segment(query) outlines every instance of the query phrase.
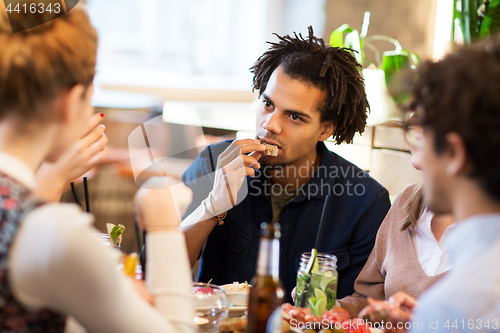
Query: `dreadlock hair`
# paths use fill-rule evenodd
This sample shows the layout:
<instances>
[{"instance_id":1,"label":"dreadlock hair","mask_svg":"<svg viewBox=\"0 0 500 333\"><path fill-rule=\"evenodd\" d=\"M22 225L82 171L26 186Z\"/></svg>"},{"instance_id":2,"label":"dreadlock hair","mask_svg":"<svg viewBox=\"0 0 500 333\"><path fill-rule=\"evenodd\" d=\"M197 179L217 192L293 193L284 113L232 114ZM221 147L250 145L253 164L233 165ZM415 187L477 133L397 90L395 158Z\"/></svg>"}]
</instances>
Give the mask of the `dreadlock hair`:
<instances>
[{"instance_id":1,"label":"dreadlock hair","mask_svg":"<svg viewBox=\"0 0 500 333\"><path fill-rule=\"evenodd\" d=\"M253 83L253 89L259 90L259 97L265 90L270 77L276 68L281 66L286 74L293 79L300 80L307 84L311 84L326 92L325 102L320 106L321 122L327 121L332 122L335 126L333 137L337 144L344 142L351 143L356 132L362 133L365 128L369 106L365 92L364 81L360 71L361 66L350 52L351 49L326 46L322 38L314 37L312 26L309 26L309 37L305 40L299 32L298 36L294 31L294 37L275 35L280 39L278 43L268 42L271 46L255 63L249 70L254 74Z\"/></svg>"}]
</instances>

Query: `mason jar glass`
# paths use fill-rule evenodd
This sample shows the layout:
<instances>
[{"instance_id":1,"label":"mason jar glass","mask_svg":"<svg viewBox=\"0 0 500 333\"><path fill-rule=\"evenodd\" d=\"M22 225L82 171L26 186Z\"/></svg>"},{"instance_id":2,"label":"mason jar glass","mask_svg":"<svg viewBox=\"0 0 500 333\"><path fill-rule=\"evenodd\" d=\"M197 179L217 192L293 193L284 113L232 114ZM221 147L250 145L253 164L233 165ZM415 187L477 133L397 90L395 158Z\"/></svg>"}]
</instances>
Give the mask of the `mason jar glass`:
<instances>
[{"instance_id":1,"label":"mason jar glass","mask_svg":"<svg viewBox=\"0 0 500 333\"><path fill-rule=\"evenodd\" d=\"M297 276L296 295L296 307L309 307L314 315L321 316L325 310L333 309L335 303L338 283L337 262L336 256L329 254L321 253L317 253L316 261L309 274L305 271L311 256L311 252L304 252L301 257L300 265Z\"/></svg>"}]
</instances>

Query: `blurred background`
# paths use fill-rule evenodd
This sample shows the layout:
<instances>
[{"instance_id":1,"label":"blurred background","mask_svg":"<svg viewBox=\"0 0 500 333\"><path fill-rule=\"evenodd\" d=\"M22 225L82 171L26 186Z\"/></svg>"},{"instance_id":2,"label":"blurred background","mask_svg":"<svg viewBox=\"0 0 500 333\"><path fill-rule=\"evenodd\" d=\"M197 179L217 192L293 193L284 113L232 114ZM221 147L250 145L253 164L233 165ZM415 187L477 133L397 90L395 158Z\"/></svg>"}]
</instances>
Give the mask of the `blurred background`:
<instances>
[{"instance_id":1,"label":"blurred background","mask_svg":"<svg viewBox=\"0 0 500 333\"><path fill-rule=\"evenodd\" d=\"M333 30L346 23L360 31L365 11L371 12L369 35L385 35L397 39L405 49L411 50L423 58L439 57L449 38L451 26L452 0L422 0L418 1L396 0L348 0L176 0L87 0L87 7L93 23L99 32L100 42L97 83L107 87L135 87L142 92L144 87L159 88L231 90L248 93L234 96L214 95L211 99L218 100L251 101L251 76L248 70L254 62L267 48L266 41L277 41L271 33L288 34L295 32L307 35L307 26L312 25L316 35L328 40ZM391 49L392 45L381 41L377 46L383 51ZM182 97L170 95L168 91L153 90L165 98ZM206 100L209 96L192 94L191 98L202 98Z\"/></svg>"},{"instance_id":2,"label":"blurred background","mask_svg":"<svg viewBox=\"0 0 500 333\"><path fill-rule=\"evenodd\" d=\"M109 139L110 159L94 171L90 183L91 208L96 217L96 226L104 232L106 222L127 226L122 247L125 252L137 251L140 241L134 230L132 198L143 180L163 172L147 165L163 159L180 217L191 199L191 192L180 183L180 176L206 144L226 139L253 137L255 115L252 106L258 96L252 89L252 76L248 69L267 48L266 41L278 41L273 32L281 35L296 32L306 36L308 26L312 25L316 36L322 36L327 44L333 31L345 23L368 36L384 35L398 40L403 49L412 51L422 59L438 59L448 50L452 34L453 0L348 0L86 0L85 6L99 34L99 45L95 95L93 101L96 111L105 114L104 122ZM394 45L384 40L372 40L373 48L365 48L366 59L364 73L372 111L366 131L350 145L327 142L328 147L367 171L388 189L393 199L404 186L419 179L419 174L411 167L409 149L405 140L398 109L386 90L384 78L370 62L377 64L377 53L395 49ZM147 135L151 150L141 143L130 144L130 136L149 120ZM131 158L146 165L140 170L135 170ZM370 13L368 31L363 25L366 11ZM71 201L71 195L67 192L64 200Z\"/></svg>"}]
</instances>

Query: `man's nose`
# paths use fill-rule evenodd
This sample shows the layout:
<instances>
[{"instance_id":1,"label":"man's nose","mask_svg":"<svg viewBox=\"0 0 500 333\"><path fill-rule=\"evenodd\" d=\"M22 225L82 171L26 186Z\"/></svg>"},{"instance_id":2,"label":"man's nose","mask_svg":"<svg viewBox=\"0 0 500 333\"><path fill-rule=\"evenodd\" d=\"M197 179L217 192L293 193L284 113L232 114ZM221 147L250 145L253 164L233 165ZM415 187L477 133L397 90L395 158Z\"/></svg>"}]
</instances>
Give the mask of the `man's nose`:
<instances>
[{"instance_id":1,"label":"man's nose","mask_svg":"<svg viewBox=\"0 0 500 333\"><path fill-rule=\"evenodd\" d=\"M277 134L280 134L282 129L279 118L278 112L274 110L274 112L268 115L266 120L263 125L263 128L270 132Z\"/></svg>"}]
</instances>

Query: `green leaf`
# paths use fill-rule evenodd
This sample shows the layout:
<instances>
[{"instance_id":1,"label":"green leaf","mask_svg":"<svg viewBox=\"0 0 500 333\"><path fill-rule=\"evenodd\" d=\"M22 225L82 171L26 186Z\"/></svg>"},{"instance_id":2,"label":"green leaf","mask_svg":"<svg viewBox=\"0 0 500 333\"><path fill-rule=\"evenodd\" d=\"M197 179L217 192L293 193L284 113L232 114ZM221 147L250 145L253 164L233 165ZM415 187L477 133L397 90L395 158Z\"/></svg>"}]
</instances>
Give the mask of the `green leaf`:
<instances>
[{"instance_id":1,"label":"green leaf","mask_svg":"<svg viewBox=\"0 0 500 333\"><path fill-rule=\"evenodd\" d=\"M476 39L477 33L477 28L476 24L477 20L477 11L476 0L455 0L455 17L453 18L458 18L460 22L460 26L464 42L464 44L471 44L472 41Z\"/></svg>"},{"instance_id":2,"label":"green leaf","mask_svg":"<svg viewBox=\"0 0 500 333\"><path fill-rule=\"evenodd\" d=\"M362 40L358 31L353 28L347 24L343 24L343 25L333 31L330 37L330 45L333 47L341 47L350 48L356 51L351 53L361 65L363 61Z\"/></svg>"},{"instance_id":3,"label":"green leaf","mask_svg":"<svg viewBox=\"0 0 500 333\"><path fill-rule=\"evenodd\" d=\"M362 56L361 39L357 30L353 30L352 32L346 35L345 39L345 43L346 47L353 49L355 51L353 55L360 64L362 64Z\"/></svg>"},{"instance_id":4,"label":"green leaf","mask_svg":"<svg viewBox=\"0 0 500 333\"><path fill-rule=\"evenodd\" d=\"M467 10L467 14L469 19L470 35L470 42L478 41L479 37L479 20L477 12L479 6L476 0L467 0L469 1L464 0L464 2L468 4Z\"/></svg>"},{"instance_id":5,"label":"green leaf","mask_svg":"<svg viewBox=\"0 0 500 333\"><path fill-rule=\"evenodd\" d=\"M415 53L405 49L404 48L401 52L401 54L408 54L412 62L412 68L417 66L421 61L421 58Z\"/></svg>"},{"instance_id":6,"label":"green leaf","mask_svg":"<svg viewBox=\"0 0 500 333\"><path fill-rule=\"evenodd\" d=\"M403 103L409 98L412 82L407 82L406 78L403 75L403 71L408 71L412 69L410 52L404 51L397 53L393 51L386 51L383 55L383 68L385 75L385 80L389 93L397 105Z\"/></svg>"},{"instance_id":7,"label":"green leaf","mask_svg":"<svg viewBox=\"0 0 500 333\"><path fill-rule=\"evenodd\" d=\"M110 236L112 239L113 243L116 242L117 238L124 232L125 228L126 227L121 224L118 225L113 227L112 232L111 230Z\"/></svg>"},{"instance_id":8,"label":"green leaf","mask_svg":"<svg viewBox=\"0 0 500 333\"><path fill-rule=\"evenodd\" d=\"M482 38L488 37L493 35L497 35L500 31L500 0L491 0L491 1L487 9L486 14L482 23L481 28L479 33L479 37Z\"/></svg>"},{"instance_id":9,"label":"green leaf","mask_svg":"<svg viewBox=\"0 0 500 333\"><path fill-rule=\"evenodd\" d=\"M453 1L453 14L452 23L451 38L452 44L455 40L456 20L457 17L458 19L457 4L457 0Z\"/></svg>"},{"instance_id":10,"label":"green leaf","mask_svg":"<svg viewBox=\"0 0 500 333\"><path fill-rule=\"evenodd\" d=\"M338 28L333 31L330 37L330 45L333 47L345 47L344 40L344 33L348 34L352 32L354 29L347 24L343 24Z\"/></svg>"}]
</instances>

